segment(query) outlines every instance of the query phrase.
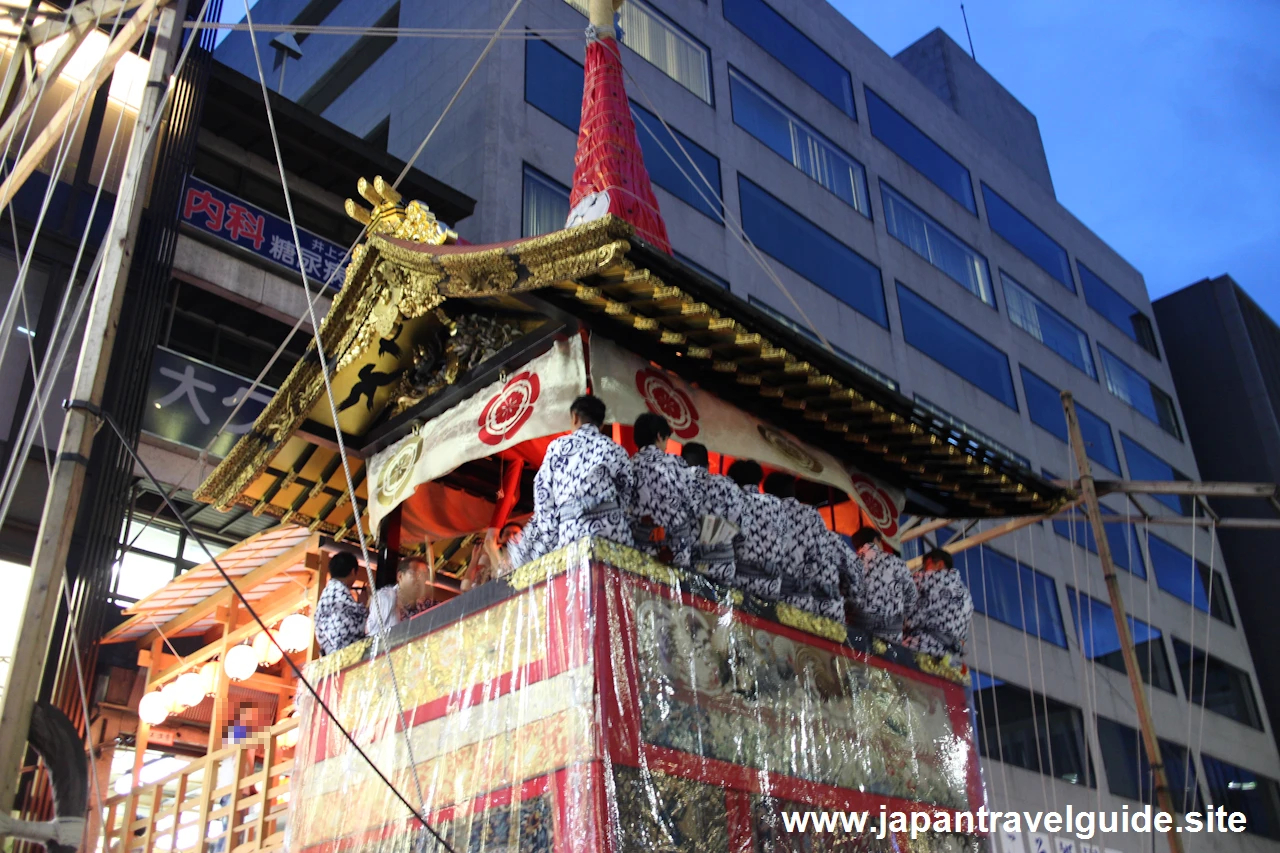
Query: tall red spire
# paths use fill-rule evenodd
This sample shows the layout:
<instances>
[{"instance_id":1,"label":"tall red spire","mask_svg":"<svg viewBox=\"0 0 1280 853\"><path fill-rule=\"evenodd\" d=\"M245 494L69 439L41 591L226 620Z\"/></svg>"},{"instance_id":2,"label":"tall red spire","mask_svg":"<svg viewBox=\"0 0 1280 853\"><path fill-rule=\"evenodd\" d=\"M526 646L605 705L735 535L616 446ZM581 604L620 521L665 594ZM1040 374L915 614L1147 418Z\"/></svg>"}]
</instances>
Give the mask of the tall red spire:
<instances>
[{"instance_id":1,"label":"tall red spire","mask_svg":"<svg viewBox=\"0 0 1280 853\"><path fill-rule=\"evenodd\" d=\"M588 31L582 110L573 184L570 200L571 210L569 224L597 218L607 212L622 218L635 228L638 237L666 252L671 253L667 232L643 159L625 88L618 44L612 24L612 4L607 0L592 0L592 25ZM607 9L608 23L603 24L595 18L604 16Z\"/></svg>"}]
</instances>

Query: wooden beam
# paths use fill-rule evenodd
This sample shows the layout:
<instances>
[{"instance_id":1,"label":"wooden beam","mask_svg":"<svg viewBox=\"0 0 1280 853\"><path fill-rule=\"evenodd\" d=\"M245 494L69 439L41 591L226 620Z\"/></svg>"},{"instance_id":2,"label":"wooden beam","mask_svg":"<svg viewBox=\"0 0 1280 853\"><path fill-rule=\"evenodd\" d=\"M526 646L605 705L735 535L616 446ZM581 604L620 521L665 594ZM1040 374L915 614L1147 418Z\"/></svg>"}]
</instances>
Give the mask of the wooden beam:
<instances>
[{"instance_id":1,"label":"wooden beam","mask_svg":"<svg viewBox=\"0 0 1280 853\"><path fill-rule=\"evenodd\" d=\"M227 605L236 597L229 585L149 632L137 641L139 648L148 646L158 636L174 636L199 621L216 612L218 608ZM306 539L266 563L235 580L236 587L245 592L265 581L270 579L289 567L303 563L307 551L318 546L320 534L313 533Z\"/></svg>"},{"instance_id":2,"label":"wooden beam","mask_svg":"<svg viewBox=\"0 0 1280 853\"><path fill-rule=\"evenodd\" d=\"M1051 516L1035 515L1016 518L998 526L966 538L953 540L941 547L948 552L954 554L967 550L1021 529L1040 522ZM922 559L918 557L908 561L908 566L913 569L919 567ZM1082 499L1078 498L1068 504L1063 509L1071 508L1078 505ZM958 520L951 519L945 520L938 519L947 523L953 523ZM922 528L928 525L921 525ZM937 527L946 525L941 524Z\"/></svg>"},{"instance_id":3,"label":"wooden beam","mask_svg":"<svg viewBox=\"0 0 1280 853\"><path fill-rule=\"evenodd\" d=\"M1145 481L1106 480L1095 482L1098 495L1118 493L1157 495L1193 495L1209 497L1227 497L1268 499L1276 496L1280 487L1274 483L1174 481ZM1074 490L1078 486L1072 482L1056 481L1054 483Z\"/></svg>"},{"instance_id":4,"label":"wooden beam","mask_svg":"<svg viewBox=\"0 0 1280 853\"><path fill-rule=\"evenodd\" d=\"M1096 550L1103 571L1126 671L1135 703L1141 734L1154 784L1155 798L1161 811L1171 815L1176 813L1162 756L1162 750L1154 728L1148 697L1139 666L1118 577L1103 523L1101 508L1071 392L1062 391L1061 398L1068 428L1070 441L1080 475L1080 488L1094 534ZM1178 828L1171 825L1166 833L1171 853L1182 853L1181 839L1177 832Z\"/></svg>"},{"instance_id":5,"label":"wooden beam","mask_svg":"<svg viewBox=\"0 0 1280 853\"><path fill-rule=\"evenodd\" d=\"M1137 523L1157 525L1190 527L1188 526L1265 530L1280 529L1280 519L1230 518L1215 519L1204 517L1192 518L1184 516L1159 515L1131 518L1125 515L1114 515L1108 514L1101 517L1104 524ZM1076 515L1059 517L1063 520L1078 521L1089 520Z\"/></svg>"}]
</instances>

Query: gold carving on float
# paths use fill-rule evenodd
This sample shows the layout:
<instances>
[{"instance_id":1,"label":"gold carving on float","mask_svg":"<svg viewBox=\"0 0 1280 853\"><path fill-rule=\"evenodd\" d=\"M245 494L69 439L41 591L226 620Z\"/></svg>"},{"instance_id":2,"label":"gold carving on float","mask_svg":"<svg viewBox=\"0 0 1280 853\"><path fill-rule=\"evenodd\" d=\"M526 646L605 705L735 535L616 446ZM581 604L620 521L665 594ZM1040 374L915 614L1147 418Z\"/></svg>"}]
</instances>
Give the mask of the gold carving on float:
<instances>
[{"instance_id":1,"label":"gold carving on float","mask_svg":"<svg viewBox=\"0 0 1280 853\"><path fill-rule=\"evenodd\" d=\"M940 658L921 652L917 652L914 657L916 664L920 670L966 687L970 685L971 680L968 668L962 662L956 661L949 655Z\"/></svg>"},{"instance_id":2,"label":"gold carving on float","mask_svg":"<svg viewBox=\"0 0 1280 853\"><path fill-rule=\"evenodd\" d=\"M838 643L844 643L847 639L847 631L845 626L831 619L805 611L783 602L777 602L776 609L777 622Z\"/></svg>"}]
</instances>

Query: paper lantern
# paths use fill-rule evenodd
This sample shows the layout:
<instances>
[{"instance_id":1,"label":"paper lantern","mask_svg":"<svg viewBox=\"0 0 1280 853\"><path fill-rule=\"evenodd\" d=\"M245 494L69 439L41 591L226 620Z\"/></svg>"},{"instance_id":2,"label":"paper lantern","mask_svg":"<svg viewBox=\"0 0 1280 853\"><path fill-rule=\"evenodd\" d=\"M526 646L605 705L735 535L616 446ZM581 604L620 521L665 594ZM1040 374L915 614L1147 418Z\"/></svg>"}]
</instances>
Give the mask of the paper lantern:
<instances>
[{"instance_id":1,"label":"paper lantern","mask_svg":"<svg viewBox=\"0 0 1280 853\"><path fill-rule=\"evenodd\" d=\"M245 643L234 647L227 652L223 664L227 676L234 681L244 681L253 675L258 667L259 659L253 648Z\"/></svg>"},{"instance_id":2,"label":"paper lantern","mask_svg":"<svg viewBox=\"0 0 1280 853\"><path fill-rule=\"evenodd\" d=\"M214 695L217 691L219 680L219 674L218 663L215 661L210 661L202 666L199 671L199 674L205 694L210 696Z\"/></svg>"},{"instance_id":3,"label":"paper lantern","mask_svg":"<svg viewBox=\"0 0 1280 853\"><path fill-rule=\"evenodd\" d=\"M281 748L288 749L295 747L299 738L297 727L281 734L277 739L277 743Z\"/></svg>"},{"instance_id":4,"label":"paper lantern","mask_svg":"<svg viewBox=\"0 0 1280 853\"><path fill-rule=\"evenodd\" d=\"M313 634L313 627L312 620L304 614L296 613L285 618L276 634L282 645L288 652L303 652L311 645Z\"/></svg>"},{"instance_id":5,"label":"paper lantern","mask_svg":"<svg viewBox=\"0 0 1280 853\"><path fill-rule=\"evenodd\" d=\"M181 675L176 681L176 686L175 690L180 701L185 707L193 707L201 703L206 695L205 684L199 672L195 671L190 671Z\"/></svg>"},{"instance_id":6,"label":"paper lantern","mask_svg":"<svg viewBox=\"0 0 1280 853\"><path fill-rule=\"evenodd\" d=\"M257 635L253 642L253 649L260 663L264 666L271 666L281 660L283 654L280 648L272 639L270 632L262 632Z\"/></svg>"},{"instance_id":7,"label":"paper lantern","mask_svg":"<svg viewBox=\"0 0 1280 853\"><path fill-rule=\"evenodd\" d=\"M161 695L166 703L167 710L171 714L175 714L180 713L188 707L183 700L183 694L176 680L165 685L161 690Z\"/></svg>"},{"instance_id":8,"label":"paper lantern","mask_svg":"<svg viewBox=\"0 0 1280 853\"><path fill-rule=\"evenodd\" d=\"M139 703L138 712L139 718L144 722L150 725L158 725L163 723L169 715L168 701L163 695L161 691L154 691L143 696Z\"/></svg>"}]
</instances>

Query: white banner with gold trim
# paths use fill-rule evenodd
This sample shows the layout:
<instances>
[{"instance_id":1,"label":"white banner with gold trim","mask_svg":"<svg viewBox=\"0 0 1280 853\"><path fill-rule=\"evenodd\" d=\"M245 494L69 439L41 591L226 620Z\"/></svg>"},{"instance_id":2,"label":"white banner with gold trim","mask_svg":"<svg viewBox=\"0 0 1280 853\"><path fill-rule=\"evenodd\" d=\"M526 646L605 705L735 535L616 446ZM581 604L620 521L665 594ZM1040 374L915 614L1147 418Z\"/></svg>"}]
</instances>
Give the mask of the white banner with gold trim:
<instances>
[{"instance_id":1,"label":"white banner with gold trim","mask_svg":"<svg viewBox=\"0 0 1280 853\"><path fill-rule=\"evenodd\" d=\"M759 419L594 334L590 340L590 358L593 393L600 397L608 406L608 420L630 425L642 413L650 411L662 414L671 423L676 441L698 441L717 453L755 460L765 465L787 471L803 478L832 486L847 494L854 493L854 484L843 465L829 453L802 442L784 431Z\"/></svg>"},{"instance_id":2,"label":"white banner with gold trim","mask_svg":"<svg viewBox=\"0 0 1280 853\"><path fill-rule=\"evenodd\" d=\"M545 437L568 431L571 427L569 408L573 400L586 390L586 368L581 338L577 336L555 343L550 351L530 361L506 379L495 382L418 428L414 433L372 456L367 464L370 486L369 512L372 530L377 531L383 518L411 494L417 486L443 476L464 463L495 454L528 439Z\"/></svg>"}]
</instances>

